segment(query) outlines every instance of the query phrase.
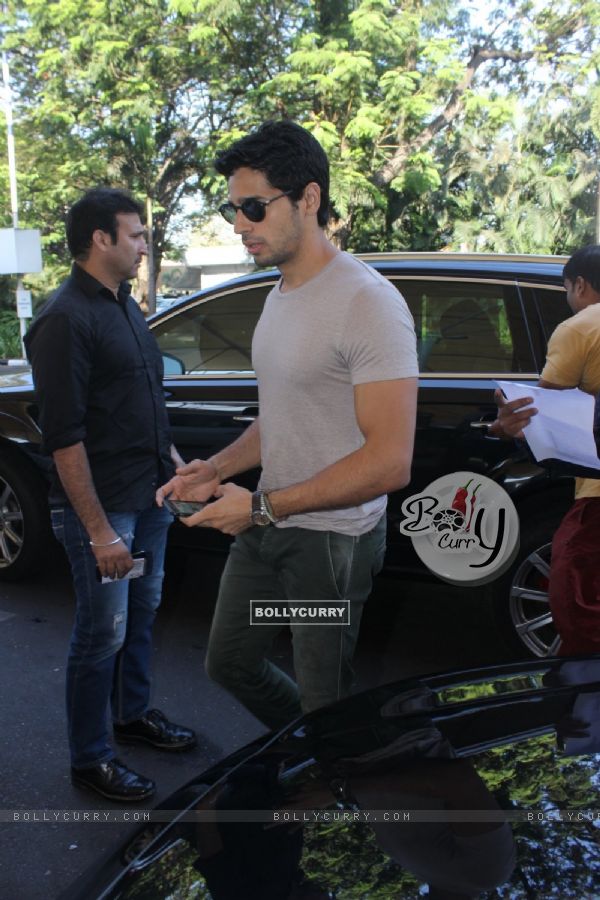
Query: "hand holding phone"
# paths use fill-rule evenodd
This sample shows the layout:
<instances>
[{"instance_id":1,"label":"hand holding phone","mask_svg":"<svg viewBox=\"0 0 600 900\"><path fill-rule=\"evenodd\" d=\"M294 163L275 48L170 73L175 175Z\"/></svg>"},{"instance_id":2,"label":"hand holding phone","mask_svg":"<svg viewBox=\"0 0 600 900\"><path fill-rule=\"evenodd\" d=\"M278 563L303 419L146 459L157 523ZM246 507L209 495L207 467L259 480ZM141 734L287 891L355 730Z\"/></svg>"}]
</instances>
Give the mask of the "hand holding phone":
<instances>
[{"instance_id":1,"label":"hand holding phone","mask_svg":"<svg viewBox=\"0 0 600 900\"><path fill-rule=\"evenodd\" d=\"M132 554L133 566L124 576L112 578L106 575L102 575L98 566L96 566L96 578L101 584L105 584L137 578L151 573L152 569L152 554L148 551L140 551Z\"/></svg>"},{"instance_id":2,"label":"hand holding phone","mask_svg":"<svg viewBox=\"0 0 600 900\"><path fill-rule=\"evenodd\" d=\"M189 501L173 499L169 497L163 497L163 506L176 517L181 518L193 515L195 513L200 511L207 505L206 502L196 501Z\"/></svg>"}]
</instances>

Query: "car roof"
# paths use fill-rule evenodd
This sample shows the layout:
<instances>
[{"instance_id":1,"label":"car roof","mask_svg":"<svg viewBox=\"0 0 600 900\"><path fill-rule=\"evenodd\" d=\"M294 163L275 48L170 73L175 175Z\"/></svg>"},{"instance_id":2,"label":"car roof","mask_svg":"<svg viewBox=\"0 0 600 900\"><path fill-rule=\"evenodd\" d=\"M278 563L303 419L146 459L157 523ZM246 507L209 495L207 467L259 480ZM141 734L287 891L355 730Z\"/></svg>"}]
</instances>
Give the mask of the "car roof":
<instances>
[{"instance_id":1,"label":"car roof","mask_svg":"<svg viewBox=\"0 0 600 900\"><path fill-rule=\"evenodd\" d=\"M388 252L353 254L388 277L399 275L413 276L428 275L440 277L461 275L471 278L495 276L528 283L538 283L562 286L562 270L569 257L565 256L469 253L423 252ZM271 283L279 279L281 273L276 269L261 269L192 293L150 317L150 321L158 321L158 315L167 317L189 302L204 299L243 285L250 286Z\"/></svg>"},{"instance_id":2,"label":"car roof","mask_svg":"<svg viewBox=\"0 0 600 900\"><path fill-rule=\"evenodd\" d=\"M398 256L394 257L386 254L377 257L369 255L359 257L386 275L401 274L448 274L453 275L460 274L472 277L496 275L519 281L532 281L541 280L562 283L562 270L568 258L549 257L545 259L537 257L502 257L485 255L431 254Z\"/></svg>"},{"instance_id":3,"label":"car roof","mask_svg":"<svg viewBox=\"0 0 600 900\"><path fill-rule=\"evenodd\" d=\"M412 262L435 262L442 261L455 262L463 264L491 263L512 265L518 267L525 265L534 264L564 266L569 257L560 255L532 254L469 253L437 251L400 252L392 251L356 253L357 257L369 262Z\"/></svg>"}]
</instances>

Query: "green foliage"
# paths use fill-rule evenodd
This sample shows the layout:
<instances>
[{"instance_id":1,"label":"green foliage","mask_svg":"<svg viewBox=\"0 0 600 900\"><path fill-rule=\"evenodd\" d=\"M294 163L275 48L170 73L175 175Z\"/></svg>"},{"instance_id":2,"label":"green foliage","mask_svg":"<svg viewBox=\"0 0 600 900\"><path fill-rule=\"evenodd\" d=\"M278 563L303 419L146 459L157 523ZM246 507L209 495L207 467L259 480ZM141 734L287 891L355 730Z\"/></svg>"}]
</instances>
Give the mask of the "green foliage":
<instances>
[{"instance_id":1,"label":"green foliage","mask_svg":"<svg viewBox=\"0 0 600 900\"><path fill-rule=\"evenodd\" d=\"M496 889L498 896L510 898L533 895L523 891L523 885L535 886L535 897L578 900L595 897L600 869L600 859L597 824L592 821L558 822L556 816L558 810L591 810L590 802L597 794L597 776L594 762L586 757L561 757L556 745L556 734L548 734L506 747L495 748L476 756L477 771L497 798L510 798L510 807L536 813L534 820L515 822L511 827L516 841L519 861L510 883ZM542 809L547 815L538 821L537 815ZM569 859L572 864L565 866L564 860Z\"/></svg>"},{"instance_id":2,"label":"green foliage","mask_svg":"<svg viewBox=\"0 0 600 900\"><path fill-rule=\"evenodd\" d=\"M0 311L0 358L21 358L23 352L21 345L19 323L16 313L4 309Z\"/></svg>"},{"instance_id":3,"label":"green foliage","mask_svg":"<svg viewBox=\"0 0 600 900\"><path fill-rule=\"evenodd\" d=\"M457 245L500 252L543 253L569 252L594 239L595 191L598 182L597 167L593 158L598 149L590 126L588 98L580 98L552 117L534 108L526 113L523 130L510 141L501 139L490 149L478 134L466 129L458 140L452 158L453 173L449 191L456 205L454 232Z\"/></svg>"},{"instance_id":4,"label":"green foliage","mask_svg":"<svg viewBox=\"0 0 600 900\"><path fill-rule=\"evenodd\" d=\"M400 897L415 900L420 896L419 884L413 875L388 859L379 847L374 832L368 824L356 822L350 824L339 821L327 823L311 824L304 828L304 839L303 854L300 865L308 880L315 882L323 889L332 891L338 900L388 900L392 897Z\"/></svg>"},{"instance_id":5,"label":"green foliage","mask_svg":"<svg viewBox=\"0 0 600 900\"><path fill-rule=\"evenodd\" d=\"M85 22L76 0L17 0L4 17L4 44L8 50L17 97L15 129L23 226L41 227L47 268L42 293L53 287L68 263L63 233L65 211L82 190L94 184L122 184L153 205L155 267L170 244L171 226L185 196L200 195L207 216L224 195L226 186L211 168L215 152L267 118L291 117L308 127L325 146L331 160L333 195L338 218L332 225L333 239L351 249L480 249L562 253L594 237L595 195L600 144L599 7L591 0L497 3L471 25L469 9L453 0L268 0L147 0L142 4L95 0L86 7ZM8 209L6 170L0 135L0 197Z\"/></svg>"}]
</instances>

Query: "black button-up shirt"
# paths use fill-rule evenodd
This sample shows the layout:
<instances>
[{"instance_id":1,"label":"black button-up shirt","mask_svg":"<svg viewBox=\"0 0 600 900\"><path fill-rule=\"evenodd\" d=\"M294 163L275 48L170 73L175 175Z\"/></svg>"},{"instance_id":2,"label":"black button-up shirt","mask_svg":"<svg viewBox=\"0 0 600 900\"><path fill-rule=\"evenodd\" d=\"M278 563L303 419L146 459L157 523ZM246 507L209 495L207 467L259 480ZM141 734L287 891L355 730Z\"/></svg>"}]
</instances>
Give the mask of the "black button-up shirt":
<instances>
[{"instance_id":1,"label":"black button-up shirt","mask_svg":"<svg viewBox=\"0 0 600 900\"><path fill-rule=\"evenodd\" d=\"M75 263L70 275L44 307L24 338L39 401L40 423L45 451L50 454L59 449L83 442L89 459L93 480L100 502L106 511L133 511L151 507L157 486L172 477L174 469L170 454L171 437L162 388L163 364L159 349L138 306L130 294L131 288L125 281L120 285L117 300L114 294ZM56 472L49 499L54 504L67 502Z\"/></svg>"}]
</instances>

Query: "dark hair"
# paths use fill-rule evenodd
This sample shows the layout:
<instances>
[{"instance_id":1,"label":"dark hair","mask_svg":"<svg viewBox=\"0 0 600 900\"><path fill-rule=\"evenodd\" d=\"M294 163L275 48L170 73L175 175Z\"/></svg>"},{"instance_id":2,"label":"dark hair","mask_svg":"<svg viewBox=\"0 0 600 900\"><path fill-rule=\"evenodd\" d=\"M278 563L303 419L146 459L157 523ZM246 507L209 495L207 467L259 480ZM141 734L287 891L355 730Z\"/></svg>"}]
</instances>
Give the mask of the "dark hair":
<instances>
[{"instance_id":1,"label":"dark hair","mask_svg":"<svg viewBox=\"0 0 600 900\"><path fill-rule=\"evenodd\" d=\"M563 278L573 282L579 277L586 281L597 293L600 293L600 244L593 244L582 248L575 252L564 266L563 273Z\"/></svg>"},{"instance_id":2,"label":"dark hair","mask_svg":"<svg viewBox=\"0 0 600 900\"><path fill-rule=\"evenodd\" d=\"M329 163L323 148L309 132L297 124L288 120L267 121L255 131L250 133L219 154L215 161L216 172L229 178L238 168L247 167L263 173L271 186L288 193L293 202L300 199L308 182L316 182L321 190L321 200L317 216L318 226L323 227L328 223L330 212L329 189Z\"/></svg>"},{"instance_id":3,"label":"dark hair","mask_svg":"<svg viewBox=\"0 0 600 900\"><path fill-rule=\"evenodd\" d=\"M117 213L136 214L142 217L143 207L126 192L118 189L101 187L89 190L69 210L66 221L66 233L69 250L74 259L85 259L92 244L93 233L98 229L109 234L113 244L117 244L117 235L118 225L116 217Z\"/></svg>"}]
</instances>

